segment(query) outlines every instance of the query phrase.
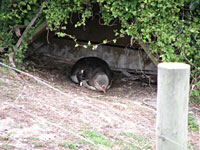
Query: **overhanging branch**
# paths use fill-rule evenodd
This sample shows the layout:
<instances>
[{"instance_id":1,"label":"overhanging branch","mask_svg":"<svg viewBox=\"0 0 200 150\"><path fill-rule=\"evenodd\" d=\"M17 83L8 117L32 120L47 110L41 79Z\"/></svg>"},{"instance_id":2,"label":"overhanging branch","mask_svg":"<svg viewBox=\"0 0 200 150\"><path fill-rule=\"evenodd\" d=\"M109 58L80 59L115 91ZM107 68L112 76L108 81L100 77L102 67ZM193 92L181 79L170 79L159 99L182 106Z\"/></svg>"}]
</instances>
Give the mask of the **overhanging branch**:
<instances>
[{"instance_id":1,"label":"overhanging branch","mask_svg":"<svg viewBox=\"0 0 200 150\"><path fill-rule=\"evenodd\" d=\"M158 64L158 61L156 59L151 53L149 46L145 43L144 44L143 40L139 39L137 40L139 44L143 49L150 59L151 59L155 66L159 65Z\"/></svg>"}]
</instances>

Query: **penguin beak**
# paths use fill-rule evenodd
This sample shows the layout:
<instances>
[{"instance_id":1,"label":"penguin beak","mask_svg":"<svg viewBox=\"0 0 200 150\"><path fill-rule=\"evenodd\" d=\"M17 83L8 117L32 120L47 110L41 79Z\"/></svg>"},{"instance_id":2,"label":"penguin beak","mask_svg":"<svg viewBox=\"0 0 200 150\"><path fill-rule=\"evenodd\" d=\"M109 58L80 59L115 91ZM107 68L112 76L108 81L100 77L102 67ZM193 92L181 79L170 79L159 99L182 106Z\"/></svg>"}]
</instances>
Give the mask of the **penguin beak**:
<instances>
[{"instance_id":1,"label":"penguin beak","mask_svg":"<svg viewBox=\"0 0 200 150\"><path fill-rule=\"evenodd\" d=\"M106 88L107 87L103 86L102 87L104 94L106 94Z\"/></svg>"}]
</instances>

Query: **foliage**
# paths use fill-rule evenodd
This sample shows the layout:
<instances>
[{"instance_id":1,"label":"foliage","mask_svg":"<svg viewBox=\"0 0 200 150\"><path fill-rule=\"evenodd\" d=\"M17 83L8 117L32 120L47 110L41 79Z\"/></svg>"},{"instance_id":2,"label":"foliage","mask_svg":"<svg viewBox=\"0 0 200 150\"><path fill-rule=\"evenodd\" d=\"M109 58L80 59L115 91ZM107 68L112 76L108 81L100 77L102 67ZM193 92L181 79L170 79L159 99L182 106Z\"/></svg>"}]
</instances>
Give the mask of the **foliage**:
<instances>
[{"instance_id":1,"label":"foliage","mask_svg":"<svg viewBox=\"0 0 200 150\"><path fill-rule=\"evenodd\" d=\"M37 21L33 29L45 18L48 23L48 29L52 31L56 31L57 35L62 37L67 36L71 38L76 42L76 46L81 46L85 47L92 46L94 50L99 45L93 45L89 40L88 45L80 45L74 36L67 34L63 31L67 30L66 24L71 23L71 18L73 17L77 18L73 25L76 27L85 26L90 19L96 15L100 16L101 21L105 25L111 25L116 21L120 22L121 26L120 30L114 30L116 38L110 41L116 42L117 39L126 35L132 36L133 41L142 40L148 44L151 50L151 53L161 62L184 62L191 65L192 75L192 85L195 85L193 90L197 92L193 93L193 98L200 97L200 94L198 86L200 83L200 18L200 4L199 0L182 0L178 1L170 0L134 0L130 1L124 0L59 0L55 1L51 0L42 1L36 0L26 0L22 1L18 0L3 0L0 10L0 47L7 47L11 53L15 49L20 57L22 56L22 51L26 46L25 41L21 49L16 49L17 38L14 32L15 29L21 25L27 25L42 5L44 9L43 13ZM95 5L99 7L99 11L94 13ZM101 42L104 44L110 42L105 39Z\"/></svg>"},{"instance_id":2,"label":"foliage","mask_svg":"<svg viewBox=\"0 0 200 150\"><path fill-rule=\"evenodd\" d=\"M23 38L22 44L18 48L16 45L18 38L17 33L16 35L17 28L19 32L18 34L23 34L20 32L24 31L24 30L29 23L30 21L35 15L38 10L39 6L38 0L26 0L22 1L18 0L3 0L1 1L0 10L0 52L5 50L8 51L8 56L12 53L14 53L16 61L16 62L21 63L22 63L23 54L25 49L27 49L27 45L26 41L31 33L34 31L34 26L30 29L28 34L26 34Z\"/></svg>"},{"instance_id":3,"label":"foliage","mask_svg":"<svg viewBox=\"0 0 200 150\"><path fill-rule=\"evenodd\" d=\"M188 114L188 128L191 132L192 131L198 132L199 131L199 127L198 122L197 124L195 118L190 115L192 114Z\"/></svg>"},{"instance_id":4,"label":"foliage","mask_svg":"<svg viewBox=\"0 0 200 150\"><path fill-rule=\"evenodd\" d=\"M192 84L192 90L193 88L191 95L192 100L195 102L196 102L200 103L200 83L199 80L196 84Z\"/></svg>"}]
</instances>

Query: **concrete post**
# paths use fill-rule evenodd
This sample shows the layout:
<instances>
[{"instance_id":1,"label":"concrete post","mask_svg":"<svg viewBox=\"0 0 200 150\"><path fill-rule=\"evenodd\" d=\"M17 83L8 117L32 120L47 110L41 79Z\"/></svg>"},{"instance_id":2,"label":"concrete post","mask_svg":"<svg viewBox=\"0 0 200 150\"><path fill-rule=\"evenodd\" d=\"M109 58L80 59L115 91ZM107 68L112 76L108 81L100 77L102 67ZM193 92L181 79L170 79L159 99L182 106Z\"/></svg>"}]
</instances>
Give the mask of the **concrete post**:
<instances>
[{"instance_id":1,"label":"concrete post","mask_svg":"<svg viewBox=\"0 0 200 150\"><path fill-rule=\"evenodd\" d=\"M160 63L158 66L158 80L157 103L157 113L156 136L156 150L187 150L187 143L188 121L188 112L189 90L190 67L190 66L186 64L180 63Z\"/></svg>"}]
</instances>

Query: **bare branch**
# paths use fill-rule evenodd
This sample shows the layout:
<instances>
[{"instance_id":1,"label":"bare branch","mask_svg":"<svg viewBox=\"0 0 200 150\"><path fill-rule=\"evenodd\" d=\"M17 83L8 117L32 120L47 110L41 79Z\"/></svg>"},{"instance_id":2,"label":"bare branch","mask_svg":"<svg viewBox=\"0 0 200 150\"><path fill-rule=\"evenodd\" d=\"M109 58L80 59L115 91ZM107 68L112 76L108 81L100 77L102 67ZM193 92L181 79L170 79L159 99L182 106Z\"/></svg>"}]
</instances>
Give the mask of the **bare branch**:
<instances>
[{"instance_id":1,"label":"bare branch","mask_svg":"<svg viewBox=\"0 0 200 150\"><path fill-rule=\"evenodd\" d=\"M22 35L18 41L16 45L17 47L18 48L21 44L23 37L28 33L26 32L30 29L29 28L33 26L39 15L43 9L42 5L40 8L40 9L35 16L31 21L27 27L26 28Z\"/></svg>"}]
</instances>

